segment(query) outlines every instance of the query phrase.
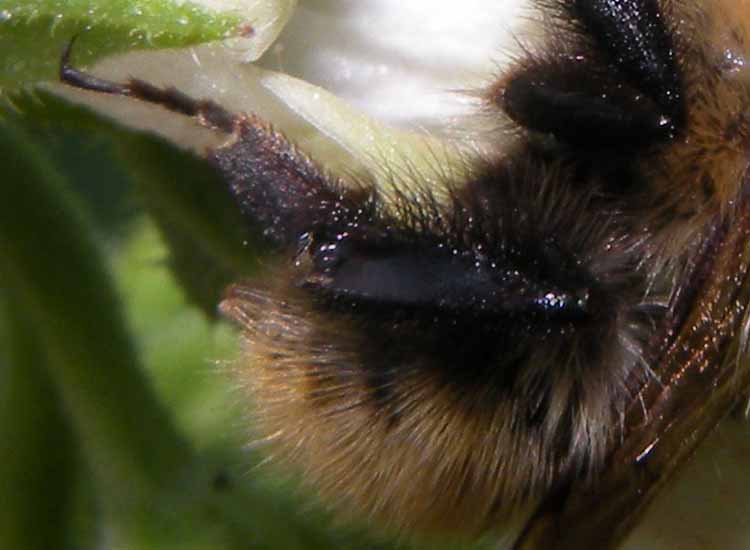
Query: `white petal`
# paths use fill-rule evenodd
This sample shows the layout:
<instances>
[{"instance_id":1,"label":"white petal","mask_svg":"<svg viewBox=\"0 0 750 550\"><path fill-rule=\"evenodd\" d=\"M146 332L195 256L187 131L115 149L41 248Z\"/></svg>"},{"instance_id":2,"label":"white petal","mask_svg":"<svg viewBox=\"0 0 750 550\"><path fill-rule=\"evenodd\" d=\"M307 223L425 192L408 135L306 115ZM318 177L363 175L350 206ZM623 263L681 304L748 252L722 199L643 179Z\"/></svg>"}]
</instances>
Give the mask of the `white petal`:
<instances>
[{"instance_id":1,"label":"white petal","mask_svg":"<svg viewBox=\"0 0 750 550\"><path fill-rule=\"evenodd\" d=\"M442 124L446 117L467 113L474 106L460 91L479 87L506 57L509 48L514 45L514 35L525 23L519 15L525 11L527 0L486 0L438 1L422 0L320 1L303 1L272 51L262 60L268 67L320 85L377 118L409 126L418 123L432 128Z\"/></svg>"},{"instance_id":2,"label":"white petal","mask_svg":"<svg viewBox=\"0 0 750 550\"><path fill-rule=\"evenodd\" d=\"M270 72L262 77L262 84L273 92L298 114L332 139L355 158L374 177L379 181L381 189L390 182L402 183L405 178L419 177L423 180L434 178L454 180L461 177L459 171L463 165L462 154L458 147L430 137L425 133L403 131L392 128L365 115L321 88L283 74Z\"/></svg>"}]
</instances>

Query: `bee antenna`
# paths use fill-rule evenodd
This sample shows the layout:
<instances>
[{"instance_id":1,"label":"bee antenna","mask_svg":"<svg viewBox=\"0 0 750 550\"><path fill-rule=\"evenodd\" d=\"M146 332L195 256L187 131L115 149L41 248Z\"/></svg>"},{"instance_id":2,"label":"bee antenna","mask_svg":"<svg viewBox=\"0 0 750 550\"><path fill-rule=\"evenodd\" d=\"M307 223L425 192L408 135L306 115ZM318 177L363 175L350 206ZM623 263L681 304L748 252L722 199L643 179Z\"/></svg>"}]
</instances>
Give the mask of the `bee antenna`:
<instances>
[{"instance_id":1,"label":"bee antenna","mask_svg":"<svg viewBox=\"0 0 750 550\"><path fill-rule=\"evenodd\" d=\"M236 116L211 100L198 100L187 95L173 87L161 88L142 80L133 78L124 83L120 83L100 78L74 67L70 62L73 47L79 35L75 34L63 50L60 60L59 75L60 81L76 88L102 93L133 97L151 103L157 104L171 111L197 118L200 124L231 134L234 130Z\"/></svg>"},{"instance_id":2,"label":"bee antenna","mask_svg":"<svg viewBox=\"0 0 750 550\"><path fill-rule=\"evenodd\" d=\"M73 47L80 35L78 32L69 41L63 51L60 59L59 74L60 81L78 88L104 93L119 95L131 95L130 85L125 84L121 84L99 78L73 67L70 62Z\"/></svg>"}]
</instances>

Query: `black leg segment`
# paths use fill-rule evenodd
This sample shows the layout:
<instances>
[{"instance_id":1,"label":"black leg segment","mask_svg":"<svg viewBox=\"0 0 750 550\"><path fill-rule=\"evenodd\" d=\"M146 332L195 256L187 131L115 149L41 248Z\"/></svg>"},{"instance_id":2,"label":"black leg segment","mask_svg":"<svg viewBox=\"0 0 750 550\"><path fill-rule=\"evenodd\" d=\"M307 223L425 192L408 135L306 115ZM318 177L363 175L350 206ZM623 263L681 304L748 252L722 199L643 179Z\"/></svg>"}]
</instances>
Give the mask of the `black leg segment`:
<instances>
[{"instance_id":1,"label":"black leg segment","mask_svg":"<svg viewBox=\"0 0 750 550\"><path fill-rule=\"evenodd\" d=\"M531 64L524 69L515 73L502 89L500 100L502 109L517 123L528 130L552 134L561 141L574 146L592 149L618 148L623 147L630 149L669 139L675 132L670 118L664 114L656 103L626 84L613 80L612 76L574 55L562 55L558 58Z\"/></svg>"},{"instance_id":2,"label":"black leg segment","mask_svg":"<svg viewBox=\"0 0 750 550\"><path fill-rule=\"evenodd\" d=\"M675 47L657 0L575 0L563 2L571 16L580 21L588 35L594 40L598 50L607 53L611 61L625 76L633 86L653 99L678 128L683 121L682 86L679 69L675 60Z\"/></svg>"},{"instance_id":3,"label":"black leg segment","mask_svg":"<svg viewBox=\"0 0 750 550\"><path fill-rule=\"evenodd\" d=\"M546 3L540 0L549 9L553 9L562 19L570 23L570 31L575 39L572 46L558 47L547 45L547 54L538 56L532 54L491 91L491 100L497 104L519 125L531 131L552 134L560 141L577 147L596 149L642 148L674 138L685 125L685 111L680 70L675 58L675 46L656 0L555 0Z\"/></svg>"}]
</instances>

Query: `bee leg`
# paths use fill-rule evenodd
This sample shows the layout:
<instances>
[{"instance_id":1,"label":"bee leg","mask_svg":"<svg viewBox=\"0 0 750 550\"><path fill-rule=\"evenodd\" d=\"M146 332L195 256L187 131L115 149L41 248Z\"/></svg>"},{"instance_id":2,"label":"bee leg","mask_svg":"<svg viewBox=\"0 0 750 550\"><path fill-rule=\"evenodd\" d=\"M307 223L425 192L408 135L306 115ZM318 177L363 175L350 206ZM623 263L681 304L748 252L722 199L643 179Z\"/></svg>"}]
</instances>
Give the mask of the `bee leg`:
<instances>
[{"instance_id":1,"label":"bee leg","mask_svg":"<svg viewBox=\"0 0 750 550\"><path fill-rule=\"evenodd\" d=\"M61 55L59 70L60 81L77 88L106 94L127 96L160 105L171 111L197 118L202 125L229 133L233 132L235 115L211 100L195 100L173 87L160 88L142 80L132 78L123 83L114 82L94 76L71 65L70 60L73 46L77 37L73 37L68 44Z\"/></svg>"},{"instance_id":2,"label":"bee leg","mask_svg":"<svg viewBox=\"0 0 750 550\"><path fill-rule=\"evenodd\" d=\"M673 34L667 27L657 0L565 0L561 4L571 17L582 24L585 34L595 42L597 51L605 52L613 66L617 68L635 88L644 93L659 105L664 115L669 117L676 127L683 123L682 85L680 71L675 59L675 45L672 38Z\"/></svg>"},{"instance_id":3,"label":"bee leg","mask_svg":"<svg viewBox=\"0 0 750 550\"><path fill-rule=\"evenodd\" d=\"M234 118L233 137L227 144L209 151L208 159L219 171L235 196L245 216L260 228L267 239L280 246L298 246L300 237L320 224L337 217L346 217L344 212L355 199L356 191L346 190L342 183L330 177L311 159L265 121L256 115L242 114Z\"/></svg>"},{"instance_id":4,"label":"bee leg","mask_svg":"<svg viewBox=\"0 0 750 550\"><path fill-rule=\"evenodd\" d=\"M570 48L553 48L557 53L543 57L531 56L490 90L490 100L500 106L512 120L531 131L552 134L562 142L595 149L621 147L640 148L671 139L680 132L684 124L684 110L680 72L674 57L674 45L655 0L575 0L556 3L563 19L572 21L572 30L577 36L577 44Z\"/></svg>"},{"instance_id":5,"label":"bee leg","mask_svg":"<svg viewBox=\"0 0 750 550\"><path fill-rule=\"evenodd\" d=\"M232 136L226 145L209 150L208 157L228 183L244 214L272 243L284 246L293 245L301 234L331 212L332 207L342 201L339 183L327 177L317 165L270 125L258 116L232 113L211 100L195 99L173 87L161 88L142 80L132 78L123 83L102 79L71 66L70 58L75 38L69 42L61 57L59 75L61 81L74 87L101 93L126 96L157 104L171 111L196 118L201 125L219 130Z\"/></svg>"},{"instance_id":6,"label":"bee leg","mask_svg":"<svg viewBox=\"0 0 750 550\"><path fill-rule=\"evenodd\" d=\"M671 139L675 131L670 119L662 114L656 103L640 95L634 88L614 82L605 70L598 70L576 55L571 54L534 63L513 74L492 92L493 98L511 119L530 131L553 135L559 140L574 146L598 150L619 147L634 149Z\"/></svg>"}]
</instances>

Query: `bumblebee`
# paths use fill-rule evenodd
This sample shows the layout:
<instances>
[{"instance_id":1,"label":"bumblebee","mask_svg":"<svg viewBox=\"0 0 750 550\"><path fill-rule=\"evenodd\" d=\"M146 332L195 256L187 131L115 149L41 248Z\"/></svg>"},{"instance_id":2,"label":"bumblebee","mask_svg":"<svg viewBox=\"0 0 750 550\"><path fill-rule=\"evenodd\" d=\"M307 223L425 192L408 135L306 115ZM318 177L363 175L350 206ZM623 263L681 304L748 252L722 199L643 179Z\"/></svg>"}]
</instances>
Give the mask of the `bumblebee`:
<instances>
[{"instance_id":1,"label":"bumblebee","mask_svg":"<svg viewBox=\"0 0 750 550\"><path fill-rule=\"evenodd\" d=\"M230 287L220 309L243 327L244 356L234 370L247 392L257 425L279 460L291 463L336 509L364 514L401 531L483 533L523 516L525 524L516 548L612 547L622 539L656 493L716 423L730 411L750 382L746 367L750 210L747 184L750 93L750 3L744 0L535 0L548 30L542 42L532 45L484 91L484 102L504 128L502 149L467 160L462 176L436 182L413 175L390 181L332 175L255 114L233 114L220 105L136 79L120 83L100 79L70 65L70 47L62 58L60 78L71 86L144 100L192 117L230 138L206 155L223 176L250 223L278 248L280 259L263 276Z\"/></svg>"}]
</instances>

